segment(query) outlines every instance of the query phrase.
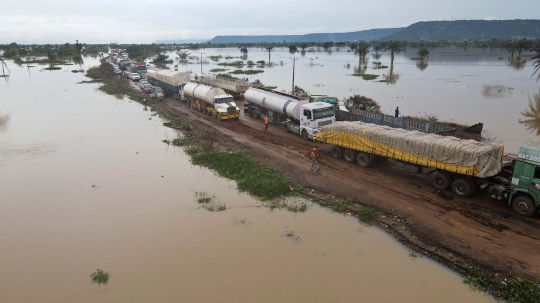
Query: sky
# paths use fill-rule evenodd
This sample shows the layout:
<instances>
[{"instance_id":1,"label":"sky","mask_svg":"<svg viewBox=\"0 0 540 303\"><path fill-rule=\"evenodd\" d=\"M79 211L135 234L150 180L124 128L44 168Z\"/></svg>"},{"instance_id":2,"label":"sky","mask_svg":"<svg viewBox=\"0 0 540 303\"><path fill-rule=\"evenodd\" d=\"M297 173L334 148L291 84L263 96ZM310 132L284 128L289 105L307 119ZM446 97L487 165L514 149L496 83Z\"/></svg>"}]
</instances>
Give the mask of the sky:
<instances>
[{"instance_id":1,"label":"sky","mask_svg":"<svg viewBox=\"0 0 540 303\"><path fill-rule=\"evenodd\" d=\"M138 0L89 0L85 1L63 0L0 0L0 43L41 44L75 43L75 39L83 43L152 43L158 40L210 39L218 35L278 35L357 31L378 28L404 27L419 21L474 19L496 20L503 19L539 19L540 0L377 0L305 0L277 0L265 1L243 0L197 0L193 1L179 0L142 1Z\"/></svg>"}]
</instances>

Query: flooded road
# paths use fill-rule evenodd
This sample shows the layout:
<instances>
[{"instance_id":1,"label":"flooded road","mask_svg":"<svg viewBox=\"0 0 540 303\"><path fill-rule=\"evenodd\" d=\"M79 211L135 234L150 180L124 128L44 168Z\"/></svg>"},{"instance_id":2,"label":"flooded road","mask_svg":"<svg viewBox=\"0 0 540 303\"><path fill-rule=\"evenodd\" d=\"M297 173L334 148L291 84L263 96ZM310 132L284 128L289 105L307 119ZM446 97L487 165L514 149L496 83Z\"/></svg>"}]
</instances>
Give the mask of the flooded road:
<instances>
[{"instance_id":1,"label":"flooded road","mask_svg":"<svg viewBox=\"0 0 540 303\"><path fill-rule=\"evenodd\" d=\"M491 141L504 143L507 152L516 153L520 145L529 140L537 139L538 122L532 130L519 121L528 119L523 114L531 110L530 99L533 107L540 106L540 102L533 96L540 93L540 82L531 77L533 72L532 62L527 60L532 54L523 52L523 61L509 61L510 55L505 49L454 48L430 48L429 59L425 62L410 59L416 57L418 49L410 47L404 52L395 54L393 73L395 83L377 82L389 75L390 69L374 69L374 61L390 67L390 56L388 52L370 53L365 73L379 75L375 80L367 81L352 75L358 66L358 58L346 47L328 52L315 47L312 52L290 54L287 48L275 48L271 54L272 67L244 66L243 70L252 69L265 71L255 75L234 75L243 78L247 77L252 81L258 78L266 85L290 92L292 87L292 57L297 57L295 72L295 85L299 86L313 94L327 94L341 99L357 94L363 95L378 101L383 112L393 114L395 108L399 106L402 116L434 116L443 121L454 122L466 125L472 125L480 122L484 123L484 137ZM190 50L193 56L203 52L205 57L221 55L223 58L216 62L206 58L209 64L203 64L203 72L208 73L211 69L224 68L229 72L240 68L232 66L218 66L217 63L238 61L241 54L238 48L218 49ZM261 60L268 61L268 54L264 48L249 48L248 59L255 62ZM199 64L180 64L177 69L199 74L201 69ZM178 60L168 66L173 70ZM171 59L177 57L176 53L170 52ZM225 59L228 55L236 58Z\"/></svg>"},{"instance_id":2,"label":"flooded road","mask_svg":"<svg viewBox=\"0 0 540 303\"><path fill-rule=\"evenodd\" d=\"M254 198L237 192L235 183L216 176L209 170L191 165L183 151L160 142L177 134L161 125L160 119L135 102L108 96L96 90L97 84L75 84L85 77L68 71L40 71L40 67L28 69L10 64L11 76L8 81L0 80L0 117L6 117L0 132L0 289L0 302L356 302L492 302L491 297L471 290L458 275L428 259L410 251L379 229L359 224L353 217L340 215L310 203L306 213L297 214L281 210L271 211ZM197 195L203 191L218 203L226 205L226 211L209 213L197 203ZM110 273L110 283L99 287L91 283L90 274L99 268Z\"/></svg>"}]
</instances>

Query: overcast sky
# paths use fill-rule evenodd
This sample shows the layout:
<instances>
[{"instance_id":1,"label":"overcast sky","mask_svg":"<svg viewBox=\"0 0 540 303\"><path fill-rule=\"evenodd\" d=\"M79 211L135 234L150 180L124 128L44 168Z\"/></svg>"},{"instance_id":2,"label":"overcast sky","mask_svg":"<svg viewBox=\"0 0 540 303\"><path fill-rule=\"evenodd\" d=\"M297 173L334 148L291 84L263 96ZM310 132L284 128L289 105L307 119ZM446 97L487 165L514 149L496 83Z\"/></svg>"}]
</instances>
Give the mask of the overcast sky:
<instances>
[{"instance_id":1,"label":"overcast sky","mask_svg":"<svg viewBox=\"0 0 540 303\"><path fill-rule=\"evenodd\" d=\"M89 0L84 2L72 0L0 0L0 43L74 43L76 39L86 43L151 43L157 40L172 39L210 39L217 35L274 35L356 31L374 28L403 27L419 21L469 19L539 19L540 0L378 0L274 0L266 1L244 0L174 0L149 1L129 0Z\"/></svg>"}]
</instances>

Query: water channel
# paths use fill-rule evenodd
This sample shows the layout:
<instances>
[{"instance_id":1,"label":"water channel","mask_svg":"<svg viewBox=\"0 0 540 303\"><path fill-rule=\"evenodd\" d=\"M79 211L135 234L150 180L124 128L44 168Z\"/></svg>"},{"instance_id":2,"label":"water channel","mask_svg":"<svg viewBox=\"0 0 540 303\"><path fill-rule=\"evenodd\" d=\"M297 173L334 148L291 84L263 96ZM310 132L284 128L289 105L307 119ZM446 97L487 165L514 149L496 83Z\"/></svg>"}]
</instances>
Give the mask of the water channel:
<instances>
[{"instance_id":1,"label":"water channel","mask_svg":"<svg viewBox=\"0 0 540 303\"><path fill-rule=\"evenodd\" d=\"M69 65L58 71L44 71L42 66L28 68L8 63L12 76L0 80L0 193L0 302L391 302L493 302L492 298L469 288L457 274L425 257L415 255L380 229L359 224L354 218L333 213L329 210L310 203L306 213L297 214L281 210L269 211L255 198L237 192L235 183L221 178L204 168L192 166L182 150L162 143L162 138L176 136L173 131L163 127L159 118L136 103L124 98L105 95L96 89L99 84L76 84L86 78L81 74L71 73ZM209 212L199 206L195 197L203 191L228 208L222 212ZM91 283L90 274L99 268L111 273L109 284L100 286ZM85 68L97 63L97 59L85 58Z\"/></svg>"}]
</instances>

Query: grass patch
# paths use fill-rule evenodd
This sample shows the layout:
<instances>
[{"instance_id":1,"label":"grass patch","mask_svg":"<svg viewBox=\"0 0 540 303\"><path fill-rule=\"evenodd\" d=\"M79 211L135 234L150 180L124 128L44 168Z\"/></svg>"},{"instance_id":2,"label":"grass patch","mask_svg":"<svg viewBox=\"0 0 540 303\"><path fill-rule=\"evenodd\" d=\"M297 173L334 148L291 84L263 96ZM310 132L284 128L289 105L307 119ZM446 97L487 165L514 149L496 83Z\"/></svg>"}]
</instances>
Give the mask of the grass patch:
<instances>
[{"instance_id":1,"label":"grass patch","mask_svg":"<svg viewBox=\"0 0 540 303\"><path fill-rule=\"evenodd\" d=\"M374 219L377 215L377 212L374 210L368 207L359 207L355 212L358 218L365 221L370 221Z\"/></svg>"},{"instance_id":2,"label":"grass patch","mask_svg":"<svg viewBox=\"0 0 540 303\"><path fill-rule=\"evenodd\" d=\"M43 69L45 70L61 70L61 67L56 66L53 66L49 67Z\"/></svg>"},{"instance_id":3,"label":"grass patch","mask_svg":"<svg viewBox=\"0 0 540 303\"><path fill-rule=\"evenodd\" d=\"M424 60L421 58L411 58L411 60Z\"/></svg>"},{"instance_id":4,"label":"grass patch","mask_svg":"<svg viewBox=\"0 0 540 303\"><path fill-rule=\"evenodd\" d=\"M244 64L244 62L242 61L235 61L233 62L225 62L217 63L217 65L222 66L243 66Z\"/></svg>"},{"instance_id":5,"label":"grass patch","mask_svg":"<svg viewBox=\"0 0 540 303\"><path fill-rule=\"evenodd\" d=\"M190 137L186 137L182 138L172 139L171 144L175 146L188 146L193 143L194 139Z\"/></svg>"},{"instance_id":6,"label":"grass patch","mask_svg":"<svg viewBox=\"0 0 540 303\"><path fill-rule=\"evenodd\" d=\"M229 70L227 69L218 68L214 69L211 69L210 72L223 72Z\"/></svg>"},{"instance_id":7,"label":"grass patch","mask_svg":"<svg viewBox=\"0 0 540 303\"><path fill-rule=\"evenodd\" d=\"M102 270L101 269L97 269L97 271L91 274L92 283L97 283L99 287L102 284L107 284L109 279L109 273Z\"/></svg>"},{"instance_id":8,"label":"grass patch","mask_svg":"<svg viewBox=\"0 0 540 303\"><path fill-rule=\"evenodd\" d=\"M192 128L191 122L190 124L189 121L184 118L177 118L175 117L170 120L171 125L179 127L183 127L188 130Z\"/></svg>"},{"instance_id":9,"label":"grass patch","mask_svg":"<svg viewBox=\"0 0 540 303\"><path fill-rule=\"evenodd\" d=\"M288 211L295 212L295 213L302 212L302 213L306 211L307 209L307 204L303 202L299 205L288 205L287 208Z\"/></svg>"},{"instance_id":10,"label":"grass patch","mask_svg":"<svg viewBox=\"0 0 540 303\"><path fill-rule=\"evenodd\" d=\"M204 198L198 198L197 201L199 203L207 203L211 202L212 197L211 199L211 197L206 197Z\"/></svg>"},{"instance_id":11,"label":"grass patch","mask_svg":"<svg viewBox=\"0 0 540 303\"><path fill-rule=\"evenodd\" d=\"M230 73L235 74L247 74L249 75L262 73L265 71L261 70L236 70Z\"/></svg>"},{"instance_id":12,"label":"grass patch","mask_svg":"<svg viewBox=\"0 0 540 303\"><path fill-rule=\"evenodd\" d=\"M246 153L242 152L211 152L194 154L188 150L188 154L191 154L193 164L207 167L215 171L221 176L237 181L238 190L242 192L247 192L260 197L264 200L274 199L280 197L295 195L301 191L301 186L298 186L275 170L252 161Z\"/></svg>"},{"instance_id":13,"label":"grass patch","mask_svg":"<svg viewBox=\"0 0 540 303\"><path fill-rule=\"evenodd\" d=\"M510 278L503 283L504 287L497 291L495 295L500 298L502 298L509 303L529 303L538 302L540 295L540 285L528 280L519 278Z\"/></svg>"},{"instance_id":14,"label":"grass patch","mask_svg":"<svg viewBox=\"0 0 540 303\"><path fill-rule=\"evenodd\" d=\"M354 76L362 77L362 79L367 80L373 80L379 77L379 75L369 74L351 74Z\"/></svg>"},{"instance_id":15,"label":"grass patch","mask_svg":"<svg viewBox=\"0 0 540 303\"><path fill-rule=\"evenodd\" d=\"M266 89L270 89L273 90L277 88L277 86L265 86Z\"/></svg>"}]
</instances>

